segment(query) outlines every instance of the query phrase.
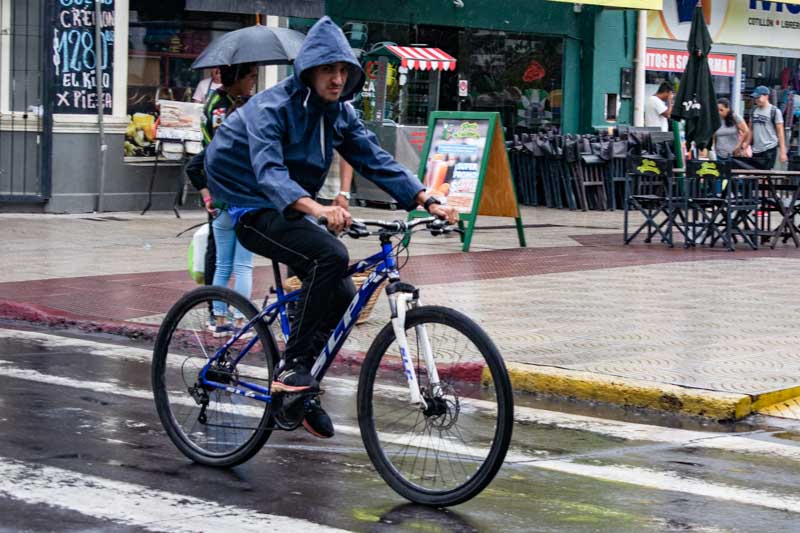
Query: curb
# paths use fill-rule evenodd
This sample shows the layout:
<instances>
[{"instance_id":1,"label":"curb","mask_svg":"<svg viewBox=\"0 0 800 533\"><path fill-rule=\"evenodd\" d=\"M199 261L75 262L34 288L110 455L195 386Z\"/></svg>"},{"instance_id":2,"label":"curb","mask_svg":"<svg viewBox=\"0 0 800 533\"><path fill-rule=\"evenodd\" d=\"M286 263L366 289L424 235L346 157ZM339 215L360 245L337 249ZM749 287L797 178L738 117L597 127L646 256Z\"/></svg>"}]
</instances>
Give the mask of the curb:
<instances>
[{"instance_id":1,"label":"curb","mask_svg":"<svg viewBox=\"0 0 800 533\"><path fill-rule=\"evenodd\" d=\"M75 328L87 333L102 333L122 336L133 339L142 340L154 340L158 332L158 327L137 323L84 318L70 313L32 304L0 300L0 320L15 321L61 329Z\"/></svg>"},{"instance_id":2,"label":"curb","mask_svg":"<svg viewBox=\"0 0 800 533\"><path fill-rule=\"evenodd\" d=\"M513 391L519 392L541 393L560 397L601 402L625 407L646 408L707 418L719 421L736 421L758 412L770 413L769 408L800 396L800 387L775 390L756 395L741 394L691 388L668 384L532 364L506 362ZM123 336L131 339L151 341L157 336L158 327L146 324L86 318L43 306L0 299L0 320L13 321L64 329L74 328L87 333L100 333ZM463 368L452 368L452 373L467 381L489 383L491 379L487 367L482 369L468 365ZM364 353L342 350L334 362L334 366L357 367L363 363ZM393 362L388 367L396 366Z\"/></svg>"},{"instance_id":3,"label":"curb","mask_svg":"<svg viewBox=\"0 0 800 533\"><path fill-rule=\"evenodd\" d=\"M648 408L703 417L721 421L739 420L753 413L754 400L750 395L689 388L667 384L551 367L519 363L506 363L514 392L521 391L548 394L582 400L592 400L627 407ZM488 368L484 371L483 382L489 382Z\"/></svg>"}]
</instances>

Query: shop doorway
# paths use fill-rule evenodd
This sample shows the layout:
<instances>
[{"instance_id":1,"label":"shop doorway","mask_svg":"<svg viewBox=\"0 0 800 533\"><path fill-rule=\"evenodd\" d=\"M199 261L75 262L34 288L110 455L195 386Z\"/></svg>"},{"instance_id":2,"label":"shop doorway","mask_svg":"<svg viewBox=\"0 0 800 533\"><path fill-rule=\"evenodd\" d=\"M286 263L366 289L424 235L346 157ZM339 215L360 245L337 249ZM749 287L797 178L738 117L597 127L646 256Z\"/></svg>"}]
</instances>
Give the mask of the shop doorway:
<instances>
[{"instance_id":1,"label":"shop doorway","mask_svg":"<svg viewBox=\"0 0 800 533\"><path fill-rule=\"evenodd\" d=\"M795 152L800 141L800 58L786 57L776 57L742 54L743 85L742 98L745 119L749 120L753 110L753 99L751 95L755 87L764 85L770 89L770 102L781 110L784 120L787 148Z\"/></svg>"}]
</instances>

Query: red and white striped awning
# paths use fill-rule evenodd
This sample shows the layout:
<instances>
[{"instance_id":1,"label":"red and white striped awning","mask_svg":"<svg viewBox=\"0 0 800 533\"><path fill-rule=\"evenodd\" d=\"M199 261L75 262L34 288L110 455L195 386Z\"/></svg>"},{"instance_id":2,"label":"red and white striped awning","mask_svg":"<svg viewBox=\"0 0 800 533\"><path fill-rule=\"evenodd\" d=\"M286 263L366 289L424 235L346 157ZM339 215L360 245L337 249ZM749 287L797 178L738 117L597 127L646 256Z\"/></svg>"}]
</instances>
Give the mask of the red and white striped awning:
<instances>
[{"instance_id":1,"label":"red and white striped awning","mask_svg":"<svg viewBox=\"0 0 800 533\"><path fill-rule=\"evenodd\" d=\"M456 59L438 48L430 48L399 46L390 45L385 47L401 59L401 66L414 70L455 70L456 66Z\"/></svg>"}]
</instances>

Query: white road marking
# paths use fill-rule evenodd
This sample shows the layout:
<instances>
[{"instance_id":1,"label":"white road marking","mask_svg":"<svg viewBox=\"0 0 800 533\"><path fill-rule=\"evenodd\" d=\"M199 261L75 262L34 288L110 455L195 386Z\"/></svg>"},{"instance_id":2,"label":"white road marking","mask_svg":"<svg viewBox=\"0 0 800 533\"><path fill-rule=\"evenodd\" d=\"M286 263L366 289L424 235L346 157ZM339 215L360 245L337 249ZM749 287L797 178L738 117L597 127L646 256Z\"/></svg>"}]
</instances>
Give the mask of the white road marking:
<instances>
[{"instance_id":1,"label":"white road marking","mask_svg":"<svg viewBox=\"0 0 800 533\"><path fill-rule=\"evenodd\" d=\"M28 504L42 504L72 510L84 515L150 530L179 533L188 532L212 532L229 530L258 532L269 531L301 531L339 532L344 530L332 528L304 520L262 513L245 508L222 504L186 495L172 493L136 484L111 480L54 467L38 465L0 457L0 494Z\"/></svg>"},{"instance_id":2,"label":"white road marking","mask_svg":"<svg viewBox=\"0 0 800 533\"><path fill-rule=\"evenodd\" d=\"M598 465L556 460L544 460L531 465L543 469L613 482L619 482L652 489L677 492L775 509L800 514L800 498L784 494L779 494L757 489L745 488L710 482L684 477L674 472L619 465Z\"/></svg>"},{"instance_id":3,"label":"white road marking","mask_svg":"<svg viewBox=\"0 0 800 533\"><path fill-rule=\"evenodd\" d=\"M153 401L153 393L145 390L122 387L103 382L83 380L45 374L34 370L13 368L7 361L0 360L0 375L8 377L53 385ZM381 433L385 441L400 445L410 445L416 448L424 448L434 450L444 449L445 445L451 453L470 457L483 457L487 455L482 449L445 441L426 436L424 440L415 441L404 435ZM264 408L254 404L237 404L236 408L240 415L259 419L263 416ZM543 452L537 455L510 450L506 457L506 462L528 462L548 455ZM343 424L340 420L336 420L336 431L341 434L360 437L361 433L359 427ZM172 398L171 403L196 408L195 402L185 395L181 398Z\"/></svg>"},{"instance_id":4,"label":"white road marking","mask_svg":"<svg viewBox=\"0 0 800 533\"><path fill-rule=\"evenodd\" d=\"M686 447L703 448L771 456L800 460L800 447L790 443L785 444L752 438L742 434L731 434L695 431L619 421L545 410L521 406L515 406L515 421L553 426L558 428L589 432L615 438L663 443ZM150 365L152 352L144 349L107 344L89 340L64 337L42 333L17 330L0 329L0 338L33 340L50 349L78 349L95 356L136 361ZM328 392L346 394L352 396L357 389L357 380L330 376L324 379L325 387ZM379 388L384 395L408 395L408 389L383 385ZM493 403L470 399L464 401L478 408L493 409ZM119 387L102 384L98 388L99 392L121 393ZM250 372L263 372L264 368L247 367L241 370Z\"/></svg>"}]
</instances>

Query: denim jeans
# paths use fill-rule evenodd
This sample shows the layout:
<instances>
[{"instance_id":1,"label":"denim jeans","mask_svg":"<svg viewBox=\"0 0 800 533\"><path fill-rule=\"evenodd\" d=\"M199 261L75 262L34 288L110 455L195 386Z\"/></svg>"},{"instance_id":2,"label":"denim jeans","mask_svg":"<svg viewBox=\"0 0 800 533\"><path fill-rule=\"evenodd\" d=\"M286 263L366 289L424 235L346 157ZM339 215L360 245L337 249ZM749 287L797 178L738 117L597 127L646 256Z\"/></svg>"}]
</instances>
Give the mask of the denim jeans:
<instances>
[{"instance_id":1,"label":"denim jeans","mask_svg":"<svg viewBox=\"0 0 800 533\"><path fill-rule=\"evenodd\" d=\"M774 169L777 158L778 147L777 146L762 152L755 153L757 152L753 152L753 158L758 161L762 169L766 170L770 170Z\"/></svg>"},{"instance_id":2,"label":"denim jeans","mask_svg":"<svg viewBox=\"0 0 800 533\"><path fill-rule=\"evenodd\" d=\"M216 249L216 268L213 280L213 285L227 287L232 274L235 278L234 290L246 298L250 299L252 284L253 254L238 241L236 236L233 222L227 210L222 209L212 223ZM219 316L226 316L225 305L221 302L214 302L214 315ZM241 318L242 314L237 311L234 318Z\"/></svg>"}]
</instances>

